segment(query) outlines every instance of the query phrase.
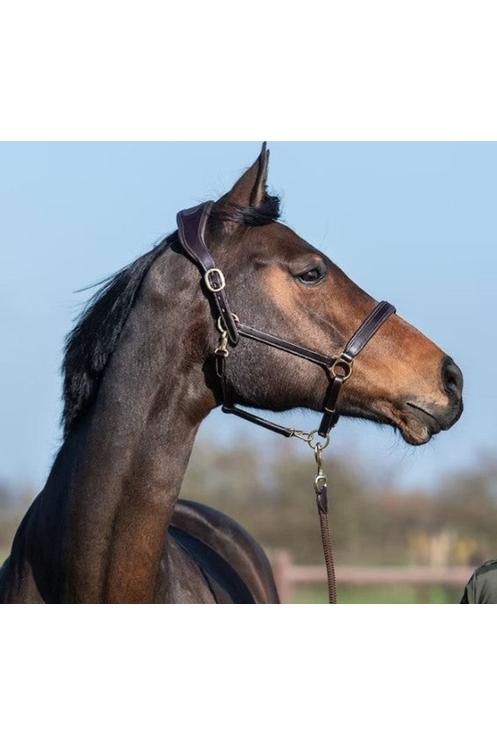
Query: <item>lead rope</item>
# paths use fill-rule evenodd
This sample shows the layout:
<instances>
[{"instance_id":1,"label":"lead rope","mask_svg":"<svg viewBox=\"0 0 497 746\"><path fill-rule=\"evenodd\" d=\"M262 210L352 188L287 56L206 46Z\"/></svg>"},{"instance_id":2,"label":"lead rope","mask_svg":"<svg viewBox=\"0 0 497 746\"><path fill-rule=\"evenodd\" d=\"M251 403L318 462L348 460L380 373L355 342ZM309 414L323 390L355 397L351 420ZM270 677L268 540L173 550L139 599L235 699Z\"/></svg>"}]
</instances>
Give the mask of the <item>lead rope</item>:
<instances>
[{"instance_id":1,"label":"lead rope","mask_svg":"<svg viewBox=\"0 0 497 746\"><path fill-rule=\"evenodd\" d=\"M323 470L321 454L330 443L330 435L326 436L322 442L315 442L319 436L317 431L307 432L282 428L282 430L288 430L288 436L297 438L304 441L312 448L317 468L317 472L314 481L314 487L319 519L322 544L327 576L328 600L330 604L337 604L336 578L332 543L329 525L327 477ZM220 335L218 344L214 351L214 355L216 363L216 369L221 385L223 400L226 400L226 391L225 370L226 360L229 355L229 341L227 331L223 328L222 320L218 320L218 328Z\"/></svg>"},{"instance_id":2,"label":"lead rope","mask_svg":"<svg viewBox=\"0 0 497 746\"><path fill-rule=\"evenodd\" d=\"M328 600L330 604L337 604L336 577L332 542L329 525L327 477L323 470L321 457L323 445L318 443L314 447L314 455L317 467L317 473L314 482L314 486L319 519L322 544L327 576Z\"/></svg>"}]
</instances>

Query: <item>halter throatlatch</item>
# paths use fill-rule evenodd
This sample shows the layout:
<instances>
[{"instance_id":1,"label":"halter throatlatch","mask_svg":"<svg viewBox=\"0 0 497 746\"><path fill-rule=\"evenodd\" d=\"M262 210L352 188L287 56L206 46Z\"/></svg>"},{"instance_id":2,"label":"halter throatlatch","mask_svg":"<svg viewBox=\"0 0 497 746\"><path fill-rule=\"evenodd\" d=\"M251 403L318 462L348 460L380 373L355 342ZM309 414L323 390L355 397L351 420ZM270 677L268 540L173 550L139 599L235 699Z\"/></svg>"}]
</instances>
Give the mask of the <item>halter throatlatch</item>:
<instances>
[{"instance_id":1,"label":"halter throatlatch","mask_svg":"<svg viewBox=\"0 0 497 746\"><path fill-rule=\"evenodd\" d=\"M284 436L301 438L313 448L318 469L314 483L328 580L329 603L336 603L336 585L331 543L327 519L328 514L327 481L321 465L321 453L328 444L331 430L338 421L337 403L343 385L353 373L354 360L389 317L396 309L386 301L379 302L349 340L344 349L338 356L328 356L268 333L254 329L244 324L230 309L225 291L226 283L223 272L216 265L205 240L205 229L214 202L207 202L180 212L177 216L179 239L185 252L202 273L204 288L214 307L220 342L214 352L222 396L222 411L234 415ZM320 425L316 431L306 432L287 427L258 416L237 406L230 393L226 376L226 364L230 348L238 344L240 336L307 360L325 370L328 377L328 385L323 404L323 413Z\"/></svg>"}]
</instances>

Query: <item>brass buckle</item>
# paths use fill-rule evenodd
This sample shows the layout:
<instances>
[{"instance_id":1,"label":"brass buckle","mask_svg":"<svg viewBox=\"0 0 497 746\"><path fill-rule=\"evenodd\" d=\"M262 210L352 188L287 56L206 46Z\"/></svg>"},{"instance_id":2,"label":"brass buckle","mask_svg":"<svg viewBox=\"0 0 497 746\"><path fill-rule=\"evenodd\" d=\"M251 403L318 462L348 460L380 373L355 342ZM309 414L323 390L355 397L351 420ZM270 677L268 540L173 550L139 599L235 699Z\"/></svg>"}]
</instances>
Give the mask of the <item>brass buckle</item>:
<instances>
[{"instance_id":1,"label":"brass buckle","mask_svg":"<svg viewBox=\"0 0 497 746\"><path fill-rule=\"evenodd\" d=\"M341 353L329 368L330 374L334 377L341 377L345 381L351 376L353 368L353 359L345 358Z\"/></svg>"},{"instance_id":2,"label":"brass buckle","mask_svg":"<svg viewBox=\"0 0 497 746\"><path fill-rule=\"evenodd\" d=\"M222 271L217 268L211 268L205 273L204 278L205 283L207 288L210 292L217 293L224 289L226 285L225 278ZM211 277L212 273L216 273L220 284L216 287L212 285Z\"/></svg>"}]
</instances>

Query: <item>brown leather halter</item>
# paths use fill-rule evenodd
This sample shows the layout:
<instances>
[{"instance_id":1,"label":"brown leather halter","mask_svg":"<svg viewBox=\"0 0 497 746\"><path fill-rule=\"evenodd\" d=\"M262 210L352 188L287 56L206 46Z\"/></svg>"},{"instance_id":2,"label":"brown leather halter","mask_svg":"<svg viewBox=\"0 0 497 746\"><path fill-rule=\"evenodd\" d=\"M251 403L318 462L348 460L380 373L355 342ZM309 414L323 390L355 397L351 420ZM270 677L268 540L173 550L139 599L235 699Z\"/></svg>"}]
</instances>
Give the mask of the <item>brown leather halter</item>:
<instances>
[{"instance_id":1,"label":"brown leather halter","mask_svg":"<svg viewBox=\"0 0 497 746\"><path fill-rule=\"evenodd\" d=\"M338 421L337 403L342 386L352 374L354 360L389 317L396 309L386 301L379 302L352 336L339 356L328 356L268 333L254 329L241 322L236 314L231 312L225 292L226 282L222 271L217 267L205 241L205 227L214 202L207 202L180 212L177 216L179 239L185 252L201 271L205 288L214 304L220 336L219 344L215 351L216 369L220 381L222 396L222 411L242 418L286 437L297 437L303 439L313 448L317 465L317 473L314 481L328 581L329 603L336 603L336 586L333 556L328 524L327 480L321 465L321 452L328 445L331 431ZM328 376L328 386L323 405L323 415L318 430L308 433L281 425L241 409L230 394L226 376L226 365L230 346L237 346L240 336L270 346L306 360L323 368Z\"/></svg>"}]
</instances>

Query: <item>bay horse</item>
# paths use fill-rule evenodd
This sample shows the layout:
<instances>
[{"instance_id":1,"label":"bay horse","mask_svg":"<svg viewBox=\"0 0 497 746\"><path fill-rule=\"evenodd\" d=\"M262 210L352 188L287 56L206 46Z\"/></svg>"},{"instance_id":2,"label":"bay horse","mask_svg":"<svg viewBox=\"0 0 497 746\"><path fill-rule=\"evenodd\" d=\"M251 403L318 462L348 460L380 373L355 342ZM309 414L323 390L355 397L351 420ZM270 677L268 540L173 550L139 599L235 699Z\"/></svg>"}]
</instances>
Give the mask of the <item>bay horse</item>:
<instances>
[{"instance_id":1,"label":"bay horse","mask_svg":"<svg viewBox=\"0 0 497 746\"><path fill-rule=\"evenodd\" d=\"M103 284L67 339L64 363L64 438L45 485L29 509L17 531L10 555L0 571L0 601L19 603L277 603L278 598L268 558L252 537L230 518L206 506L177 499L200 422L224 400L212 353L220 343L207 288L176 232ZM279 202L266 188L269 152L264 144L260 156L227 193L211 206L204 228L206 242L225 280L229 305L253 327L269 330L292 343L337 355L351 335L375 307L375 301L347 277L333 262L279 221ZM366 419L396 427L408 443L419 446L457 421L462 411L462 375L456 364L435 344L395 314L385 319L356 362L354 375L343 388L336 408L339 415ZM329 381L320 368L273 347L257 345L245 337L231 350L225 379L238 404L277 412L300 407L321 412Z\"/></svg>"}]
</instances>

